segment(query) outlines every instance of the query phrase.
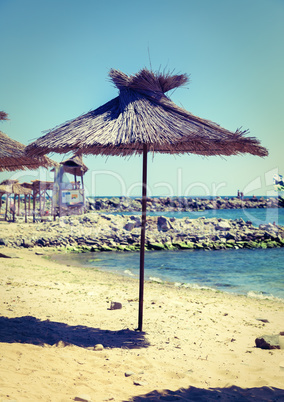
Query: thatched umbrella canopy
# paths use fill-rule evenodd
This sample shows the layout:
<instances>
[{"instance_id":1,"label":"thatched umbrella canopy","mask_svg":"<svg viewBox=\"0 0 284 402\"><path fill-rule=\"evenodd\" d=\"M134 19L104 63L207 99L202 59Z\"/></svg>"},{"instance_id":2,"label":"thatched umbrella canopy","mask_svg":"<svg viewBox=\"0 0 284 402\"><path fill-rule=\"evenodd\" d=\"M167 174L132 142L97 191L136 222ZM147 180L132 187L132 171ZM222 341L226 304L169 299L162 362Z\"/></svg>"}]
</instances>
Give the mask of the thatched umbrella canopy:
<instances>
[{"instance_id":1,"label":"thatched umbrella canopy","mask_svg":"<svg viewBox=\"0 0 284 402\"><path fill-rule=\"evenodd\" d=\"M25 154L25 146L19 142L11 139L5 134L0 131L0 171L30 170L38 169L39 167L43 167L47 168L51 166L58 165L48 158L44 156L36 157L31 157Z\"/></svg>"},{"instance_id":2,"label":"thatched umbrella canopy","mask_svg":"<svg viewBox=\"0 0 284 402\"><path fill-rule=\"evenodd\" d=\"M64 165L64 171L68 173L73 174L77 176L79 176L83 175L88 171L88 167L84 164L82 157L82 155L73 155L73 156L66 160L60 163L63 167Z\"/></svg>"},{"instance_id":3,"label":"thatched umbrella canopy","mask_svg":"<svg viewBox=\"0 0 284 402\"><path fill-rule=\"evenodd\" d=\"M8 120L8 114L6 112L2 111L0 111L0 120Z\"/></svg>"},{"instance_id":4,"label":"thatched umbrella canopy","mask_svg":"<svg viewBox=\"0 0 284 402\"><path fill-rule=\"evenodd\" d=\"M7 179L7 180L2 181L0 184L0 207L1 209L2 201L2 194L6 194L7 198L6 199L6 206L5 219L7 219L8 203L8 197L12 194L14 194L14 203L16 199L16 196L18 196L18 214L20 213L19 212L20 195L24 195L25 209L25 220L27 220L26 213L26 197L31 195L32 194L32 190L19 183L18 180ZM15 207L14 205L13 212L13 220L15 220Z\"/></svg>"},{"instance_id":5,"label":"thatched umbrella canopy","mask_svg":"<svg viewBox=\"0 0 284 402\"><path fill-rule=\"evenodd\" d=\"M245 137L246 131L231 132L208 120L202 119L175 105L169 98L165 96L165 92L188 83L187 75L178 75L170 76L154 73L145 69L133 76L128 76L117 70L110 70L110 76L113 82L120 91L120 95L97 109L65 123L49 132L31 144L27 148L29 155L43 155L51 152L65 153L75 150L82 154L101 154L122 156L143 152L143 144L147 145L148 151L168 153L191 153L203 155L229 155L247 152L256 155L264 156L268 154L255 138Z\"/></svg>"},{"instance_id":6,"label":"thatched umbrella canopy","mask_svg":"<svg viewBox=\"0 0 284 402\"><path fill-rule=\"evenodd\" d=\"M195 116L174 104L165 94L170 90L182 86L188 82L188 75L169 75L157 73L144 69L135 75L129 76L117 70L111 70L109 75L112 81L119 90L119 96L98 108L73 120L69 121L50 131L27 147L28 156L42 155L52 152L64 153L75 150L78 154L99 154L125 156L133 154L143 154L142 224L141 231L140 271L139 312L138 330L142 330L143 310L144 256L146 213L147 152L154 152L174 154L192 153L202 155L234 155L245 153L261 156L265 156L269 153L260 144L258 140L252 137L246 137L247 131L238 130L231 132L210 121Z\"/></svg>"},{"instance_id":7,"label":"thatched umbrella canopy","mask_svg":"<svg viewBox=\"0 0 284 402\"><path fill-rule=\"evenodd\" d=\"M7 180L3 180L0 184L2 190L6 190L1 192L7 193L11 193L10 194L14 193L13 191L13 187L19 183L18 180L10 179L5 179Z\"/></svg>"},{"instance_id":8,"label":"thatched umbrella canopy","mask_svg":"<svg viewBox=\"0 0 284 402\"><path fill-rule=\"evenodd\" d=\"M7 180L2 181L0 184L0 192L9 194L22 195L28 195L32 194L32 190L23 183L21 184L16 180L7 179Z\"/></svg>"},{"instance_id":9,"label":"thatched umbrella canopy","mask_svg":"<svg viewBox=\"0 0 284 402\"><path fill-rule=\"evenodd\" d=\"M4 184L0 184L0 194L12 194L12 187L9 185Z\"/></svg>"}]
</instances>

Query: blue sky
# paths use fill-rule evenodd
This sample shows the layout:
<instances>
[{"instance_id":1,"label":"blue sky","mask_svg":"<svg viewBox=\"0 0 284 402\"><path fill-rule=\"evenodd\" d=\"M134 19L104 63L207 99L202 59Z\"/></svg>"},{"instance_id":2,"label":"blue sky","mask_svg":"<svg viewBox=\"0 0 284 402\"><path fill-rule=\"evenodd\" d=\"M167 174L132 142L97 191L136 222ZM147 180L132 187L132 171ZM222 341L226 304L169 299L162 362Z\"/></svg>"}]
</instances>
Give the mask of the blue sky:
<instances>
[{"instance_id":1,"label":"blue sky","mask_svg":"<svg viewBox=\"0 0 284 402\"><path fill-rule=\"evenodd\" d=\"M186 88L178 88L170 97L176 104L201 117L211 120L232 131L240 127L250 130L250 135L258 138L269 151L269 157L261 158L249 155L205 158L193 155L175 156L156 155L148 160L148 195L157 195L235 195L239 189L246 195L271 195L273 190L272 178L275 173L284 173L283 151L284 115L283 111L284 99L284 0L145 0L141 1L53 0L0 0L1 61L0 66L0 108L9 114L10 121L0 123L0 130L26 145L41 136L43 132L100 106L119 94L107 77L111 67L133 75L144 67L190 74L190 82ZM141 196L141 158L98 157L88 156L84 160L89 168L85 181L87 193L97 195L120 195ZM30 172L0 173L0 181L10 177L23 181L36 179L51 180L52 176L44 170ZM58 161L66 160L66 155L48 155Z\"/></svg>"}]
</instances>

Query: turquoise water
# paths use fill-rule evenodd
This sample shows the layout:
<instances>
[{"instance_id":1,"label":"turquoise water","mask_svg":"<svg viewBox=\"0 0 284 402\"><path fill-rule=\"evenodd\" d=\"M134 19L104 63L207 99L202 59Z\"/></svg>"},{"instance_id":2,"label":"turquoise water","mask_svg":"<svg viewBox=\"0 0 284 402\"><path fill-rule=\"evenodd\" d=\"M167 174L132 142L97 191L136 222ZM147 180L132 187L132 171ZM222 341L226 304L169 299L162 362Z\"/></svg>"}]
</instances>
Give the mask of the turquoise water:
<instances>
[{"instance_id":1,"label":"turquoise water","mask_svg":"<svg viewBox=\"0 0 284 402\"><path fill-rule=\"evenodd\" d=\"M250 249L207 251L186 250L170 251L147 251L145 257L145 280L150 279L181 283L185 286L200 288L204 287L227 292L247 295L260 298L267 297L276 297L284 300L284 248L276 248L272 249ZM103 270L139 278L139 253L113 252L106 253L88 253L69 256L71 263L78 263L84 267L98 267ZM63 256L64 260L66 262L66 255Z\"/></svg>"},{"instance_id":2,"label":"turquoise water","mask_svg":"<svg viewBox=\"0 0 284 402\"><path fill-rule=\"evenodd\" d=\"M181 211L169 212L159 211L161 212L147 212L147 216L161 216L181 218L186 217L193 219L200 217L211 218L233 219L238 219L242 218L246 221L251 221L255 227L261 224L274 223L278 225L284 226L284 208L251 208L249 209L235 209L213 210L207 210L199 212L191 212L193 211L185 212ZM122 215L141 215L141 212L127 212Z\"/></svg>"},{"instance_id":3,"label":"turquoise water","mask_svg":"<svg viewBox=\"0 0 284 402\"><path fill-rule=\"evenodd\" d=\"M145 279L151 279L179 283L189 287L208 287L216 290L262 298L267 297L274 297L284 299L284 248L275 248L271 249L236 249L212 251L198 250L154 251L146 251L145 260ZM88 253L59 256L55 258L62 259L66 264L70 258L70 263L75 263L87 267L97 267L104 270L138 278L139 274L139 253L131 252L109 252L105 253ZM241 210L223 210L186 213L182 212L168 213L151 213L147 215L158 215L197 218L201 216L208 218L240 219L249 220L255 225L274 222L284 226L284 209L243 209Z\"/></svg>"}]
</instances>

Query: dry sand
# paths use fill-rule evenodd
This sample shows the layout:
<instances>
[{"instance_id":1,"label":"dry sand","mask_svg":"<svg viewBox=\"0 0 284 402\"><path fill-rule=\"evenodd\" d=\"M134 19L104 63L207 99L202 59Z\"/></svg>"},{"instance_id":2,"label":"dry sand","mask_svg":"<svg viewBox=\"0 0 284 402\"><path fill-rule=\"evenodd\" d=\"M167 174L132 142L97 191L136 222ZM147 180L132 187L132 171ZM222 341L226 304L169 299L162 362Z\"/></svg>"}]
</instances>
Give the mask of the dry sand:
<instances>
[{"instance_id":1,"label":"dry sand","mask_svg":"<svg viewBox=\"0 0 284 402\"><path fill-rule=\"evenodd\" d=\"M284 372L279 365L284 359L284 350L263 350L255 347L255 338L264 334L277 334L284 329L284 303L279 301L259 300L215 292L178 288L173 285L150 283L145 284L144 333L136 332L138 312L138 284L136 280L94 270L59 264L47 258L47 249L10 249L2 247L0 252L14 254L15 258L0 258L0 401L156 401L160 400L221 401L265 401L284 400ZM123 308L115 310L110 309L110 301L120 302ZM36 255L43 250L46 255ZM258 319L267 319L268 324ZM93 348L100 343L103 347Z\"/></svg>"}]
</instances>

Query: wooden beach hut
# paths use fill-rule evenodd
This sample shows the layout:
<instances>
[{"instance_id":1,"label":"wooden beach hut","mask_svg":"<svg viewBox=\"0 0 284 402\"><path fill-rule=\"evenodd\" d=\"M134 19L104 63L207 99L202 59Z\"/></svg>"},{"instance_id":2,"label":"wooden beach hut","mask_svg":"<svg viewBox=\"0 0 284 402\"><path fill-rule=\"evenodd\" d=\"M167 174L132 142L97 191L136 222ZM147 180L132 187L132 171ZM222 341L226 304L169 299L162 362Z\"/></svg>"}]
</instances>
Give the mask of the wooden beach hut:
<instances>
[{"instance_id":1,"label":"wooden beach hut","mask_svg":"<svg viewBox=\"0 0 284 402\"><path fill-rule=\"evenodd\" d=\"M29 157L25 152L25 146L19 142L11 139L7 135L0 131L0 171L33 170L43 167L47 168L50 167L57 166L57 163L46 157ZM0 194L0 211L2 206L2 196L6 194L6 205L5 220L10 210L8 205L11 194L14 194L14 205L11 211L13 214L13 220L15 220L16 209L15 205L16 197L18 200L18 213L19 215L20 197L24 195L25 209L25 220L27 220L26 206L27 196L29 201L29 207L30 205L30 199L32 191L31 187L26 183L23 185L18 182L18 180L7 179L9 180L2 182ZM0 120L8 120L8 114L0 110ZM35 213L35 209L34 207L33 213Z\"/></svg>"},{"instance_id":2,"label":"wooden beach hut","mask_svg":"<svg viewBox=\"0 0 284 402\"><path fill-rule=\"evenodd\" d=\"M246 136L249 132L238 130L232 132L210 121L196 116L174 104L164 93L184 85L188 82L187 74L175 75L157 73L144 69L131 77L117 70L112 69L109 74L112 81L119 91L119 95L102 106L96 109L67 122L51 130L27 147L28 156L41 156L51 152L66 153L71 151L82 154L125 156L133 154L141 154L143 158L142 191L142 217L141 232L138 330L142 331L143 313L144 275L144 256L146 220L147 157L148 153L182 154L215 155L235 155L243 153L248 153L259 156L265 156L269 153L260 144L256 138Z\"/></svg>"},{"instance_id":3,"label":"wooden beach hut","mask_svg":"<svg viewBox=\"0 0 284 402\"><path fill-rule=\"evenodd\" d=\"M7 220L10 213L12 216L12 220L15 221L15 215L20 216L20 204L21 196L23 196L24 204L24 210L25 222L27 222L27 198L32 194L31 190L25 187L18 182L18 180L12 180L8 179L1 182L0 185L0 211L2 206L2 196L6 194L5 220ZM11 196L13 196L13 200L11 200Z\"/></svg>"},{"instance_id":4,"label":"wooden beach hut","mask_svg":"<svg viewBox=\"0 0 284 402\"><path fill-rule=\"evenodd\" d=\"M32 180L31 183L23 183L22 186L30 189L32 193L33 207L32 211L33 217L33 222L36 222L38 216L41 221L45 217L52 213L52 196L54 183L50 181ZM50 208L47 208L47 199L50 199ZM29 201L29 215L30 213L30 199Z\"/></svg>"}]
</instances>

